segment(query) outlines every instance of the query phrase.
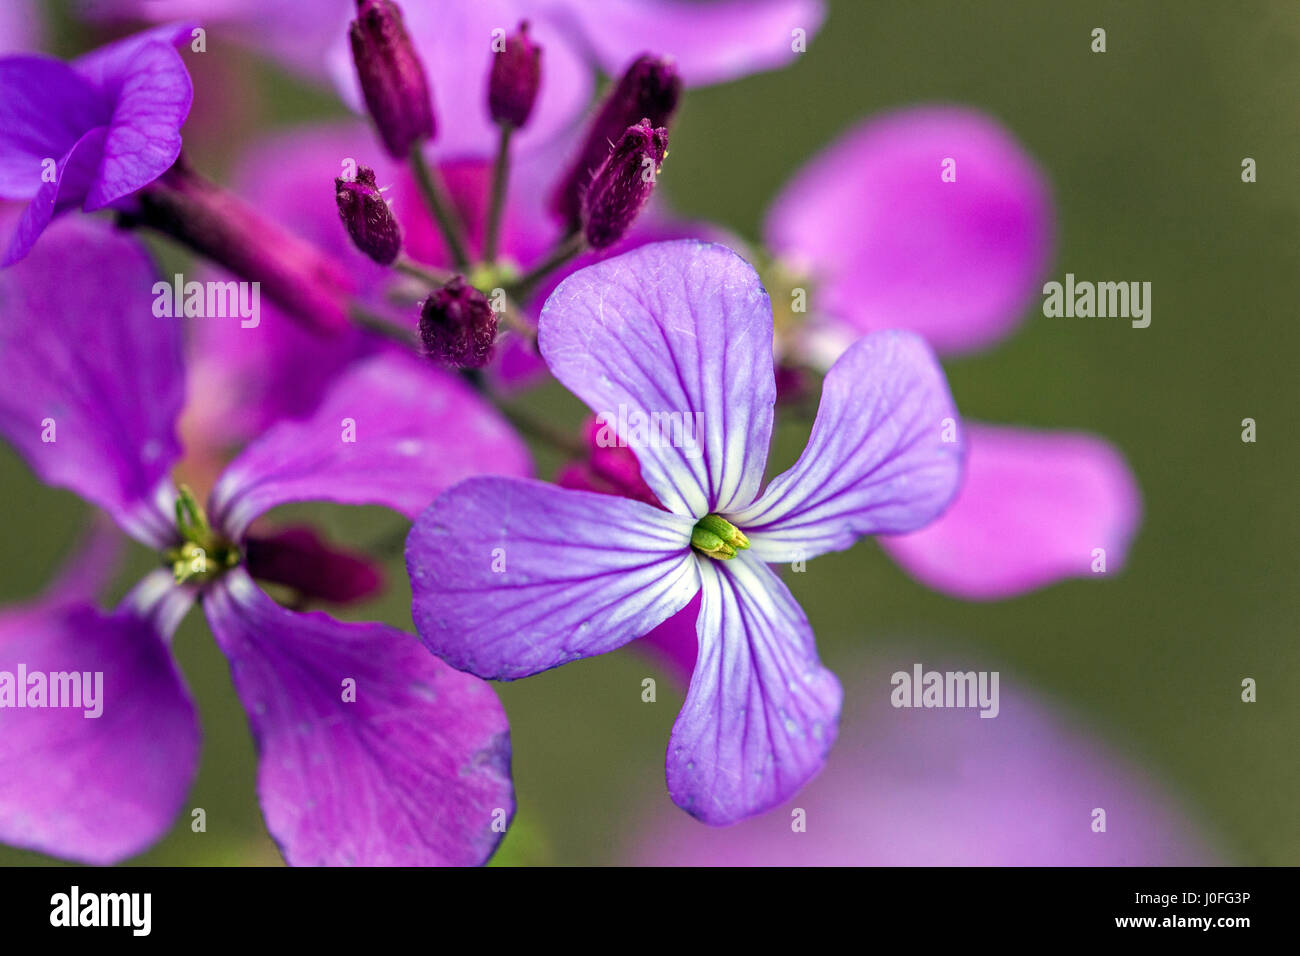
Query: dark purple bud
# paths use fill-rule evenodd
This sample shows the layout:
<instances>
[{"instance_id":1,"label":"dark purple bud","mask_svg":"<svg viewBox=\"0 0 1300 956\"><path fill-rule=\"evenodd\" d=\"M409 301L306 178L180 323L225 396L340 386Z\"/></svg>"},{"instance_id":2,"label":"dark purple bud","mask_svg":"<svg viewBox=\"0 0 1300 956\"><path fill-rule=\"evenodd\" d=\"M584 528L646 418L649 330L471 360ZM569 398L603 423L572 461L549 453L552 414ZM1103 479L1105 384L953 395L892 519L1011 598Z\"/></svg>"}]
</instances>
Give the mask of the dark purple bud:
<instances>
[{"instance_id":1,"label":"dark purple bud","mask_svg":"<svg viewBox=\"0 0 1300 956\"><path fill-rule=\"evenodd\" d=\"M374 171L370 167L360 166L355 180L336 178L336 197L340 216L357 248L379 264L388 265L396 259L402 244L400 227L377 185Z\"/></svg>"},{"instance_id":2,"label":"dark purple bud","mask_svg":"<svg viewBox=\"0 0 1300 956\"><path fill-rule=\"evenodd\" d=\"M550 207L553 215L570 229L576 228L580 222L583 193L592 176L608 155L612 144L616 143L628 127L646 117L653 127L668 127L681 97L682 83L674 63L669 59L643 54L635 60L610 91L593 120L582 148L552 194Z\"/></svg>"},{"instance_id":3,"label":"dark purple bud","mask_svg":"<svg viewBox=\"0 0 1300 956\"><path fill-rule=\"evenodd\" d=\"M400 8L390 0L357 0L358 16L349 29L353 57L366 105L387 150L395 158L406 158L417 141L434 137L435 125L430 90L423 66L406 31Z\"/></svg>"},{"instance_id":4,"label":"dark purple bud","mask_svg":"<svg viewBox=\"0 0 1300 956\"><path fill-rule=\"evenodd\" d=\"M628 127L593 177L584 195L582 220L587 244L594 249L603 249L622 238L651 195L662 162L667 153L667 130L663 128L654 129L647 118L638 124Z\"/></svg>"},{"instance_id":5,"label":"dark purple bud","mask_svg":"<svg viewBox=\"0 0 1300 956\"><path fill-rule=\"evenodd\" d=\"M338 603L349 603L371 596L382 588L383 580L381 569L366 557L334 547L323 540L310 527L292 526L275 532L265 537L248 537L245 542L245 559L248 572L258 579L287 585L304 598L325 600Z\"/></svg>"},{"instance_id":6,"label":"dark purple bud","mask_svg":"<svg viewBox=\"0 0 1300 956\"><path fill-rule=\"evenodd\" d=\"M488 363L496 337L498 318L485 295L467 282L463 276L457 275L447 284L431 293L422 305L418 331L428 357L451 366L461 368L479 368Z\"/></svg>"},{"instance_id":7,"label":"dark purple bud","mask_svg":"<svg viewBox=\"0 0 1300 956\"><path fill-rule=\"evenodd\" d=\"M542 50L528 35L528 21L522 21L516 32L505 39L504 49L494 53L489 79L488 99L489 111L493 122L519 128L527 122L537 95L540 81L540 58Z\"/></svg>"}]
</instances>

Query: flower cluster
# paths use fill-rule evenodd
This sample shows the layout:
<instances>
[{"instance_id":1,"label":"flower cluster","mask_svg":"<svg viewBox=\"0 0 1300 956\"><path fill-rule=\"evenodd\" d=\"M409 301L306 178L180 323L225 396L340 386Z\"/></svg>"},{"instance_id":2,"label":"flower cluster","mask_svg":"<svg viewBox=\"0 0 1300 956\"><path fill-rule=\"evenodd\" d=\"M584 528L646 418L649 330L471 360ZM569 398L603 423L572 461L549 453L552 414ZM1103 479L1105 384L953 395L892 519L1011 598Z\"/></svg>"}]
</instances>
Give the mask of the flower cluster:
<instances>
[{"instance_id":1,"label":"flower cluster","mask_svg":"<svg viewBox=\"0 0 1300 956\"><path fill-rule=\"evenodd\" d=\"M222 28L307 70L328 62L347 102L368 119L304 128L253 145L223 186L200 176L180 140L195 91L182 52L196 25L168 23L65 63L38 55L0 57L0 199L7 242L0 279L0 432L45 483L73 491L155 556L158 565L109 610L97 600L114 564L98 531L71 572L37 601L0 613L0 667L104 674L104 720L30 706L0 708L0 841L79 861L115 863L158 841L179 811L199 760L196 710L169 647L181 619L199 603L260 748L258 792L268 830L290 864L480 865L492 855L515 813L508 724L489 680L515 680L644 638L689 685L666 750L666 793L701 822L731 825L787 801L832 758L844 690L818 657L811 622L778 572L875 535L902 566L932 588L972 600L1004 598L1087 571L1091 548L1106 547L1117 571L1139 520L1137 486L1118 452L1099 438L963 422L937 357L988 346L1011 331L1051 257L1052 207L1043 175L996 121L959 107L913 109L864 122L811 161L773 201L758 245L673 215L657 191L677 113L690 87L786 65L823 17L818 0L732 3L508 1L509 30L476 4L358 0L331 22L317 3L256 4ZM405 546L415 636L382 622L347 622L307 604L350 605L383 589L378 553L336 545L311 525L285 523L273 510L295 501L384 506L412 522ZM150 302L159 272L138 233L175 244L196 257L196 293L249 285L269 300L255 322L201 321L188 338ZM597 416L580 430L537 417L513 396L549 376ZM821 388L805 449L793 466L765 481L773 427ZM525 438L555 446L566 459L555 483L536 479ZM957 156L961 179L942 182L935 157ZM612 77L593 103L593 65ZM112 221L62 214L111 210ZM320 46L301 29L324 22Z\"/></svg>"}]
</instances>

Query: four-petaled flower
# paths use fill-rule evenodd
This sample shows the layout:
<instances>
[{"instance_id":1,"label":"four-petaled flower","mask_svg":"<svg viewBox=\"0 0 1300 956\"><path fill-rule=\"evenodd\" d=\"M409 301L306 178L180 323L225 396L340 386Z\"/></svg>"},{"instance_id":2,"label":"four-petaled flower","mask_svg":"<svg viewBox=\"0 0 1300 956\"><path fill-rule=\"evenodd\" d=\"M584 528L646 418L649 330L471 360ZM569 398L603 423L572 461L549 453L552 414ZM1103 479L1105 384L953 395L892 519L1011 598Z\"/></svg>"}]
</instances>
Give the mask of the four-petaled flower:
<instances>
[{"instance_id":1,"label":"four-petaled flower","mask_svg":"<svg viewBox=\"0 0 1300 956\"><path fill-rule=\"evenodd\" d=\"M296 613L276 603L254 583L253 575L282 563L266 549L291 548L291 565L310 544L299 535L260 540L256 561L248 537L252 521L275 507L300 500L384 505L413 518L438 490L477 471L528 474L528 454L506 423L457 379L401 351L382 351L343 370L309 415L280 421L246 447L217 480L206 512L167 476L181 453L174 426L185 396L179 324L155 319L149 305L154 266L135 240L89 219L60 221L26 261L0 274L0 431L47 483L71 489L109 514L123 530L164 557L167 566L147 574L114 612L104 613L83 598L48 600L0 620L0 672L103 672L103 718L86 720L80 711L0 708L0 841L87 862L110 863L140 851L166 832L197 769L198 733L195 709L167 645L182 617L199 597L216 642L226 656L260 750L259 796L269 831L291 864L478 864L492 854L513 811L507 719L490 687L429 655L412 636L380 623L344 623L320 612Z\"/></svg>"},{"instance_id":2,"label":"four-petaled flower","mask_svg":"<svg viewBox=\"0 0 1300 956\"><path fill-rule=\"evenodd\" d=\"M671 432L620 436L634 445L645 481L663 506L509 477L471 477L442 494L417 520L406 545L416 627L426 645L450 664L486 678L513 679L620 647L680 611L700 592L697 664L667 751L667 788L677 804L708 824L728 824L783 802L819 769L836 736L841 686L818 659L807 618L769 563L796 562L850 546L861 535L914 531L941 513L957 489L962 463L960 425L942 372L924 341L911 333L881 332L860 339L829 370L809 444L795 465L762 488L775 401L771 304L753 268L724 246L694 241L654 243L581 270L564 280L546 302L539 323L539 349L555 376L598 413L623 409L629 422L666 422L703 415L699 443L673 442Z\"/></svg>"}]
</instances>

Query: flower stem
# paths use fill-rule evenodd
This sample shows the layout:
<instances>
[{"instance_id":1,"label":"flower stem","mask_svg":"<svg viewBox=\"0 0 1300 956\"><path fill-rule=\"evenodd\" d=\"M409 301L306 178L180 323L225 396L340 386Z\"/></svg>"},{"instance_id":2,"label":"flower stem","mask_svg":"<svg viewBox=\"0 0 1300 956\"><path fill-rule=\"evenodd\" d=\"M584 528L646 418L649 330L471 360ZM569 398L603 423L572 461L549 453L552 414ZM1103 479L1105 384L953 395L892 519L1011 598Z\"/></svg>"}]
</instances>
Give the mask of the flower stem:
<instances>
[{"instance_id":1,"label":"flower stem","mask_svg":"<svg viewBox=\"0 0 1300 956\"><path fill-rule=\"evenodd\" d=\"M393 269L406 275L411 276L427 284L432 288L440 287L450 281L454 274L448 271L423 266L405 257L400 257L391 264Z\"/></svg>"},{"instance_id":2,"label":"flower stem","mask_svg":"<svg viewBox=\"0 0 1300 956\"><path fill-rule=\"evenodd\" d=\"M463 379L494 405L509 422L521 432L531 437L545 442L572 457L585 458L588 452L586 445L578 438L534 417L529 413L507 405L488 385L480 369L465 369L461 371Z\"/></svg>"},{"instance_id":3,"label":"flower stem","mask_svg":"<svg viewBox=\"0 0 1300 956\"><path fill-rule=\"evenodd\" d=\"M469 269L470 263L463 225L448 196L445 184L438 170L427 163L421 149L421 144L417 143L410 152L410 162L419 188L427 206L435 218L457 268L463 272Z\"/></svg>"},{"instance_id":4,"label":"flower stem","mask_svg":"<svg viewBox=\"0 0 1300 956\"><path fill-rule=\"evenodd\" d=\"M389 319L374 312L355 302L349 305L348 313L355 323L367 330L396 342L418 354L419 350L417 340L413 331L403 328Z\"/></svg>"},{"instance_id":5,"label":"flower stem","mask_svg":"<svg viewBox=\"0 0 1300 956\"><path fill-rule=\"evenodd\" d=\"M569 235L554 247L544 260L527 273L506 287L507 294L517 302L523 302L532 291L535 285L549 273L584 251L586 247L585 238L580 231Z\"/></svg>"},{"instance_id":6,"label":"flower stem","mask_svg":"<svg viewBox=\"0 0 1300 956\"><path fill-rule=\"evenodd\" d=\"M500 126L500 136L493 168L490 190L489 207L483 253L485 262L495 263L497 256L501 222L503 215L505 197L509 175L509 146L514 127L509 122L502 122Z\"/></svg>"}]
</instances>

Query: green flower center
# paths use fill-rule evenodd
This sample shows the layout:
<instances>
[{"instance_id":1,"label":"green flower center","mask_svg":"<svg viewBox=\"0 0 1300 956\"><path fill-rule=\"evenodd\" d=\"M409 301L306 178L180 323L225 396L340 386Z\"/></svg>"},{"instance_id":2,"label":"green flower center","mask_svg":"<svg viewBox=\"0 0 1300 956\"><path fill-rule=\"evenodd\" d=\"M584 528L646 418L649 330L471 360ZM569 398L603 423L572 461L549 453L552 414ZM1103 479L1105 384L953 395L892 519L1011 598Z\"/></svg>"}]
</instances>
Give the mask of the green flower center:
<instances>
[{"instance_id":1,"label":"green flower center","mask_svg":"<svg viewBox=\"0 0 1300 956\"><path fill-rule=\"evenodd\" d=\"M213 580L240 563L241 556L238 546L213 530L204 511L188 487L183 485L179 488L175 507L177 528L181 538L181 543L163 552L164 563L170 565L177 582L197 581L204 582Z\"/></svg>"},{"instance_id":2,"label":"green flower center","mask_svg":"<svg viewBox=\"0 0 1300 956\"><path fill-rule=\"evenodd\" d=\"M719 560L728 560L735 557L738 550L749 549L749 540L737 527L721 516L711 513L700 519L693 528L690 542L693 548L704 555Z\"/></svg>"}]
</instances>

